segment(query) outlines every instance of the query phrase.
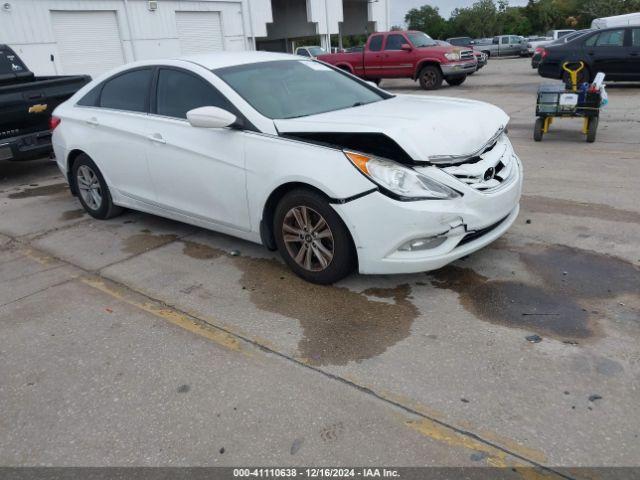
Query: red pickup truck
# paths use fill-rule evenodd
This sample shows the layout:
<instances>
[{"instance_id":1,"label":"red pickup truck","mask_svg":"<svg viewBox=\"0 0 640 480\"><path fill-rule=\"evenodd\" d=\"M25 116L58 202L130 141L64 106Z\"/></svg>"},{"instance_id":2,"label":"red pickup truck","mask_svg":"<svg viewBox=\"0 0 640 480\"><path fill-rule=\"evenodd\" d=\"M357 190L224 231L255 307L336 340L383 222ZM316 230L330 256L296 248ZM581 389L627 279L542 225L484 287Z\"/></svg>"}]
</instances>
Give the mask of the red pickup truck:
<instances>
[{"instance_id":1,"label":"red pickup truck","mask_svg":"<svg viewBox=\"0 0 640 480\"><path fill-rule=\"evenodd\" d=\"M375 33L370 35L363 50L357 52L320 55L317 59L343 69L360 77L377 82L384 78L411 78L419 81L422 88L428 90L439 89L445 79L449 85L456 86L462 84L468 75L477 69L477 62L472 49L449 46L440 46L425 33L417 31L392 31Z\"/></svg>"}]
</instances>

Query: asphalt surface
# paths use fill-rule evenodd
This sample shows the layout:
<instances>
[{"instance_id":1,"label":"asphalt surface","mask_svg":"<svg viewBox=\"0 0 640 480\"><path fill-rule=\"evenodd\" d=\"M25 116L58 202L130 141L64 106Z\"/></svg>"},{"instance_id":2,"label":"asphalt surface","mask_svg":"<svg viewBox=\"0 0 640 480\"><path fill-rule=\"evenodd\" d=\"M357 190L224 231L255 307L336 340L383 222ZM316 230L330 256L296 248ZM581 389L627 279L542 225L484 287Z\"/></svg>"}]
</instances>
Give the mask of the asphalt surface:
<instances>
[{"instance_id":1,"label":"asphalt surface","mask_svg":"<svg viewBox=\"0 0 640 480\"><path fill-rule=\"evenodd\" d=\"M432 94L478 99L499 105L511 116L510 137L524 164L526 174L521 215L508 233L491 246L435 273L397 276L352 276L332 287L313 286L294 277L274 255L255 244L133 211L108 221L92 220L69 193L52 162L0 163L0 465L348 465L533 466L550 475L560 467L601 466L640 466L640 248L640 135L640 85L612 85L595 144L586 144L578 120L557 121L542 143L532 142L535 96L540 79L525 59L494 60L459 87L443 89ZM423 94L412 81L396 80L381 84L390 91Z\"/></svg>"}]
</instances>

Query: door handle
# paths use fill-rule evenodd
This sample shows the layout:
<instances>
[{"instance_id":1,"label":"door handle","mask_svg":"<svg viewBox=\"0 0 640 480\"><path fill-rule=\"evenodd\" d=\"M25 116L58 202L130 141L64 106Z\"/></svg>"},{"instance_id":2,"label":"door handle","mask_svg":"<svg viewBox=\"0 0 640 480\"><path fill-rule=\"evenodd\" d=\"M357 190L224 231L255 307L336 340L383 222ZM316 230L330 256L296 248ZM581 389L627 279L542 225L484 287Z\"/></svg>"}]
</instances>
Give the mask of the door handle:
<instances>
[{"instance_id":1,"label":"door handle","mask_svg":"<svg viewBox=\"0 0 640 480\"><path fill-rule=\"evenodd\" d=\"M97 126L99 123L97 118L96 117L92 117L88 119L87 118L86 123L90 125Z\"/></svg>"},{"instance_id":2,"label":"door handle","mask_svg":"<svg viewBox=\"0 0 640 480\"><path fill-rule=\"evenodd\" d=\"M166 142L162 136L162 135L158 133L154 133L147 136L148 139L157 143L164 144L166 144Z\"/></svg>"}]
</instances>

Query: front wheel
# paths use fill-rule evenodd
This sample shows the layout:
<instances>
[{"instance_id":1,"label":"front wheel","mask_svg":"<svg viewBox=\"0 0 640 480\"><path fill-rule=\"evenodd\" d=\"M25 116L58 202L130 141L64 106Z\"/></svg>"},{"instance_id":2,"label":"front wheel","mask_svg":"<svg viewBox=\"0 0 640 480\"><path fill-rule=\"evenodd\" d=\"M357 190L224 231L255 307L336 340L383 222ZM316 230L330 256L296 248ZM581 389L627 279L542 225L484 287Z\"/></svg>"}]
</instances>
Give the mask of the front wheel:
<instances>
[{"instance_id":1,"label":"front wheel","mask_svg":"<svg viewBox=\"0 0 640 480\"><path fill-rule=\"evenodd\" d=\"M451 86L458 86L462 84L466 79L466 74L465 76L459 77L450 78L446 78L446 82Z\"/></svg>"},{"instance_id":2,"label":"front wheel","mask_svg":"<svg viewBox=\"0 0 640 480\"><path fill-rule=\"evenodd\" d=\"M79 200L86 211L95 218L100 219L108 219L118 215L124 210L114 204L108 187L105 180L97 166L89 156L85 154L81 154L76 160L73 166L73 178L76 184L79 195Z\"/></svg>"},{"instance_id":3,"label":"front wheel","mask_svg":"<svg viewBox=\"0 0 640 480\"><path fill-rule=\"evenodd\" d=\"M419 80L421 88L425 90L434 90L440 88L442 84L443 78L442 74L438 66L432 65L427 65L420 71L419 76Z\"/></svg>"},{"instance_id":4,"label":"front wheel","mask_svg":"<svg viewBox=\"0 0 640 480\"><path fill-rule=\"evenodd\" d=\"M290 192L283 197L276 208L273 227L277 247L283 259L296 274L310 282L320 284L331 284L340 280L353 271L356 263L355 251L349 232L339 216L321 195L310 190L299 189Z\"/></svg>"},{"instance_id":5,"label":"front wheel","mask_svg":"<svg viewBox=\"0 0 640 480\"><path fill-rule=\"evenodd\" d=\"M540 117L539 116L536 120L534 128L534 133L533 135L534 141L538 142L542 140L543 136L544 119Z\"/></svg>"}]
</instances>

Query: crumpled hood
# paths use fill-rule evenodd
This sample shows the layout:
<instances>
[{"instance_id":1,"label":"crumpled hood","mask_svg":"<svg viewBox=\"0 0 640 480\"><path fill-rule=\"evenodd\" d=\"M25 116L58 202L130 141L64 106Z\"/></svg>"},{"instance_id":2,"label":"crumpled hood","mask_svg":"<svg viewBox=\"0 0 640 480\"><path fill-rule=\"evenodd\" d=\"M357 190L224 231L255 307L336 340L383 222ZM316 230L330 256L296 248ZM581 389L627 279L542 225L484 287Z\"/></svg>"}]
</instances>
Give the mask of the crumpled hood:
<instances>
[{"instance_id":1,"label":"crumpled hood","mask_svg":"<svg viewBox=\"0 0 640 480\"><path fill-rule=\"evenodd\" d=\"M427 161L430 156L455 155L460 156L474 153L483 147L496 133L499 129L506 127L509 117L504 111L493 105L477 101L446 97L407 95L398 95L389 99L357 107L292 119L274 120L276 127L281 134L290 134L310 132L367 133L382 133L394 140L414 161Z\"/></svg>"}]
</instances>

